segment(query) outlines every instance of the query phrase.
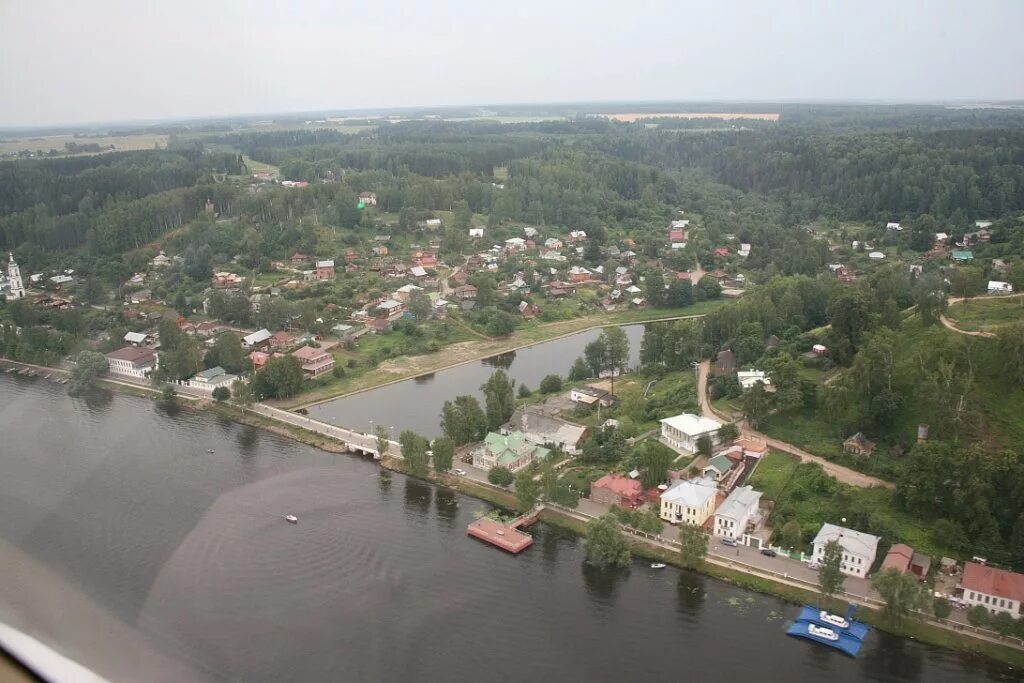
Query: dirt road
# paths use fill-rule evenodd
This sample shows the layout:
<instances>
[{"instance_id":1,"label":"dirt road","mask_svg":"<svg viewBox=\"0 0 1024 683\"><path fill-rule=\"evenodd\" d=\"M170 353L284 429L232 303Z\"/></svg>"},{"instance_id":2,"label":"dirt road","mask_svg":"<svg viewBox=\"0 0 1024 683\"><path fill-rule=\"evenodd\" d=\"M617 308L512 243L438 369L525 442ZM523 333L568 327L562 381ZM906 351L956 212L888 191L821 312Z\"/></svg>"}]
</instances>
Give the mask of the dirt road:
<instances>
[{"instance_id":1,"label":"dirt road","mask_svg":"<svg viewBox=\"0 0 1024 683\"><path fill-rule=\"evenodd\" d=\"M770 448L797 456L804 462L814 462L820 464L826 473L844 483L860 487L879 486L889 488L895 488L892 483L867 475L831 462L824 458L809 453L793 445L768 436L750 427L744 420L738 423L742 435L764 441ZM705 417L721 421L730 421L725 417L715 412L707 396L706 381L710 371L710 360L704 360L698 367L698 398L702 413Z\"/></svg>"}]
</instances>

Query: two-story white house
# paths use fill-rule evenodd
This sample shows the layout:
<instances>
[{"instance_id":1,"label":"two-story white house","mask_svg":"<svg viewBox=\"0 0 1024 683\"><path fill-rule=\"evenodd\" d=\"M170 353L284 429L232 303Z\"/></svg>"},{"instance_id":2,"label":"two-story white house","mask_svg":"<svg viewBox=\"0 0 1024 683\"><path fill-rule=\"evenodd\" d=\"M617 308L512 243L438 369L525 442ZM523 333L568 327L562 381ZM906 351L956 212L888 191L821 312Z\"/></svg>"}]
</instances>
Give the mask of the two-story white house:
<instances>
[{"instance_id":1,"label":"two-story white house","mask_svg":"<svg viewBox=\"0 0 1024 683\"><path fill-rule=\"evenodd\" d=\"M128 346L106 354L108 366L110 373L123 375L138 378L148 378L158 366L158 360L157 353L151 349L131 346Z\"/></svg>"},{"instance_id":2,"label":"two-story white house","mask_svg":"<svg viewBox=\"0 0 1024 683\"><path fill-rule=\"evenodd\" d=\"M1024 574L1011 572L974 562L965 563L961 586L963 590L963 599L969 606L981 605L994 614L1005 612L1016 618L1024 614Z\"/></svg>"},{"instance_id":3,"label":"two-story white house","mask_svg":"<svg viewBox=\"0 0 1024 683\"><path fill-rule=\"evenodd\" d=\"M680 481L662 494L660 515L662 519L671 523L683 523L701 527L711 515L714 510L717 488L717 484L714 480L702 479Z\"/></svg>"},{"instance_id":4,"label":"two-story white house","mask_svg":"<svg viewBox=\"0 0 1024 683\"><path fill-rule=\"evenodd\" d=\"M743 538L749 523L757 519L759 514L759 504L762 493L754 490L751 486L747 485L733 490L715 513L715 522L713 528L714 535L738 540Z\"/></svg>"},{"instance_id":5,"label":"two-story white house","mask_svg":"<svg viewBox=\"0 0 1024 683\"><path fill-rule=\"evenodd\" d=\"M826 544L833 540L838 541L842 548L841 571L848 575L862 578L867 575L875 559L880 538L876 536L831 524L826 522L819 531L813 542L813 559L818 562L823 561Z\"/></svg>"},{"instance_id":6,"label":"two-story white house","mask_svg":"<svg viewBox=\"0 0 1024 683\"><path fill-rule=\"evenodd\" d=\"M697 442L700 437L706 435L711 439L713 445L717 442L718 432L722 425L716 421L705 417L687 413L660 420L662 441L671 447L693 453L697 451Z\"/></svg>"}]
</instances>

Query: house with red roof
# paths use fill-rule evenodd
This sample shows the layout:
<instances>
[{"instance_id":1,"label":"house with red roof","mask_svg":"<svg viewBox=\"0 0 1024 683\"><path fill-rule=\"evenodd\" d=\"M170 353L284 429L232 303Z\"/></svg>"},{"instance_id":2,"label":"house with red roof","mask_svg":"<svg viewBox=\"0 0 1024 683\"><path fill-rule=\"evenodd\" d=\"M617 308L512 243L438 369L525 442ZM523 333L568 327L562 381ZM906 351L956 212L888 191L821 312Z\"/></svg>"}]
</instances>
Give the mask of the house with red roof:
<instances>
[{"instance_id":1,"label":"house with red roof","mask_svg":"<svg viewBox=\"0 0 1024 683\"><path fill-rule=\"evenodd\" d=\"M629 509L639 506L643 501L643 491L641 482L619 474L606 474L591 485L590 499L594 502L609 505L614 505Z\"/></svg>"},{"instance_id":2,"label":"house with red roof","mask_svg":"<svg viewBox=\"0 0 1024 683\"><path fill-rule=\"evenodd\" d=\"M680 228L674 228L669 230L669 241L673 243L681 242L685 242L687 236L685 230Z\"/></svg>"},{"instance_id":3,"label":"house with red roof","mask_svg":"<svg viewBox=\"0 0 1024 683\"><path fill-rule=\"evenodd\" d=\"M729 256L729 248L725 247L714 248L714 254L716 257L725 258Z\"/></svg>"},{"instance_id":4,"label":"house with red roof","mask_svg":"<svg viewBox=\"0 0 1024 683\"><path fill-rule=\"evenodd\" d=\"M309 346L303 346L290 354L298 359L301 365L302 370L306 378L313 378L332 370L335 364L333 356L322 349Z\"/></svg>"},{"instance_id":5,"label":"house with red roof","mask_svg":"<svg viewBox=\"0 0 1024 683\"><path fill-rule=\"evenodd\" d=\"M1024 574L1007 571L976 562L965 563L961 586L963 590L963 600L970 606L981 605L993 613L1006 612L1016 618L1024 613Z\"/></svg>"}]
</instances>

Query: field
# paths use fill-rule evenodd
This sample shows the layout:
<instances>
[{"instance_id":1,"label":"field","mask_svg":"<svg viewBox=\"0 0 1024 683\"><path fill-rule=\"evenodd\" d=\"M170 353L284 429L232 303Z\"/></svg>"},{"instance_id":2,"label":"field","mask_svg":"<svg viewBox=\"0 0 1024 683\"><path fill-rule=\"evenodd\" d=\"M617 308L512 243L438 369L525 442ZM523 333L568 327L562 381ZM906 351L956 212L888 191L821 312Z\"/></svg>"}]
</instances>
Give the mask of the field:
<instances>
[{"instance_id":1,"label":"field","mask_svg":"<svg viewBox=\"0 0 1024 683\"><path fill-rule=\"evenodd\" d=\"M617 121L631 123L641 119L662 118L697 119L710 118L724 120L751 119L751 120L778 121L780 115L776 113L740 113L736 112L720 113L698 112L664 112L660 113L654 112L645 112L639 113L632 112L628 113L601 114L601 116Z\"/></svg>"},{"instance_id":2,"label":"field","mask_svg":"<svg viewBox=\"0 0 1024 683\"><path fill-rule=\"evenodd\" d=\"M948 309L946 315L957 328L967 331L977 331L988 332L996 330L1000 326L1024 320L1024 300L1020 297L1005 298L976 299L951 305Z\"/></svg>"},{"instance_id":3,"label":"field","mask_svg":"<svg viewBox=\"0 0 1024 683\"><path fill-rule=\"evenodd\" d=\"M41 150L44 154L53 148L63 155L66 143L71 142L79 144L99 144L102 148L112 144L116 151L126 151L152 149L158 144L162 147L167 147L168 135L148 134L118 136L76 137L69 134L42 137L22 138L8 138L0 140L0 157L7 155L12 155L22 151L35 152Z\"/></svg>"}]
</instances>

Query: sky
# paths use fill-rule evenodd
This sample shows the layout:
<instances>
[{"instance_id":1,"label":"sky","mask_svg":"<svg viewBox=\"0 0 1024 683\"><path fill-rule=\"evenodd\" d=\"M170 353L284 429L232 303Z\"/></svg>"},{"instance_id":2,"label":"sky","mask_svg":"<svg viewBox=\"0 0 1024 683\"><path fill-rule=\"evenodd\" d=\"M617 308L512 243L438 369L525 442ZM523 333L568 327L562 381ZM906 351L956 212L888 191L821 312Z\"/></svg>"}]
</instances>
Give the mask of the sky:
<instances>
[{"instance_id":1,"label":"sky","mask_svg":"<svg viewBox=\"0 0 1024 683\"><path fill-rule=\"evenodd\" d=\"M662 2L643 0L518 0L509 3L480 0L171 0L0 0L0 126L27 126L386 107L555 102L665 100L766 101L795 100L969 100L1024 99L1024 0L678 0Z\"/></svg>"}]
</instances>

